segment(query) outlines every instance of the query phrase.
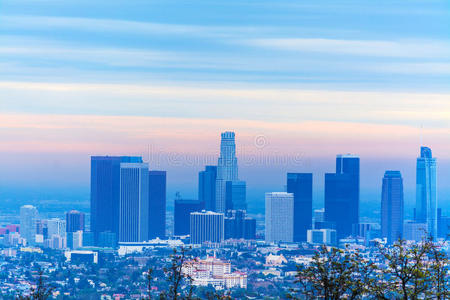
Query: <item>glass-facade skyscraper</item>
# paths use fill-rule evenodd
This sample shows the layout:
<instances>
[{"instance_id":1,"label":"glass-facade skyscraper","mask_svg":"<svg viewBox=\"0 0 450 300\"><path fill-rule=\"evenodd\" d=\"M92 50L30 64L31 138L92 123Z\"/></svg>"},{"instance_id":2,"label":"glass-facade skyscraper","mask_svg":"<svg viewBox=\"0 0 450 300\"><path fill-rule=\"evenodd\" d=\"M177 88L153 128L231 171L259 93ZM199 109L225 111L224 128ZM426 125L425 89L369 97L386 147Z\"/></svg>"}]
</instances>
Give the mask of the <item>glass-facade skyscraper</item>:
<instances>
[{"instance_id":1,"label":"glass-facade skyscraper","mask_svg":"<svg viewBox=\"0 0 450 300\"><path fill-rule=\"evenodd\" d=\"M216 184L216 204L215 211L224 213L226 210L226 181L238 181L238 168L236 155L235 134L234 132L223 132L221 135L220 155L218 159L217 173Z\"/></svg>"},{"instance_id":2,"label":"glass-facade skyscraper","mask_svg":"<svg viewBox=\"0 0 450 300\"><path fill-rule=\"evenodd\" d=\"M174 205L174 235L177 236L188 235L190 231L190 215L192 212L196 212L204 210L205 203L201 201L197 200L180 199L176 199Z\"/></svg>"},{"instance_id":3,"label":"glass-facade skyscraper","mask_svg":"<svg viewBox=\"0 0 450 300\"><path fill-rule=\"evenodd\" d=\"M119 242L140 242L148 240L149 216L148 217L149 207L149 197L148 195L149 179L148 163L120 163L120 195L119 218Z\"/></svg>"},{"instance_id":4,"label":"glass-facade skyscraper","mask_svg":"<svg viewBox=\"0 0 450 300\"><path fill-rule=\"evenodd\" d=\"M119 231L119 214L120 192L120 165L122 162L137 163L142 163L142 157L115 156L91 156L91 175L90 208L91 214L90 218L91 230L94 234L96 244L99 238L99 234L103 232L112 233L116 235L115 240L117 240Z\"/></svg>"},{"instance_id":5,"label":"glass-facade skyscraper","mask_svg":"<svg viewBox=\"0 0 450 300\"><path fill-rule=\"evenodd\" d=\"M195 244L200 245L206 242L213 243L221 243L224 239L224 213L219 213L207 211L203 211L201 212L192 212L190 215L190 230L191 244Z\"/></svg>"},{"instance_id":6,"label":"glass-facade skyscraper","mask_svg":"<svg viewBox=\"0 0 450 300\"><path fill-rule=\"evenodd\" d=\"M247 210L246 197L246 181L226 181L226 191L225 195L226 199L226 211L231 210Z\"/></svg>"},{"instance_id":7,"label":"glass-facade skyscraper","mask_svg":"<svg viewBox=\"0 0 450 300\"><path fill-rule=\"evenodd\" d=\"M216 211L216 188L217 170L217 166L206 166L204 171L199 171L198 194L198 200L205 202L205 209L209 211Z\"/></svg>"},{"instance_id":8,"label":"glass-facade skyscraper","mask_svg":"<svg viewBox=\"0 0 450 300\"><path fill-rule=\"evenodd\" d=\"M265 240L267 243L278 242L293 242L294 238L294 196L292 193L280 192L265 193Z\"/></svg>"},{"instance_id":9,"label":"glass-facade skyscraper","mask_svg":"<svg viewBox=\"0 0 450 300\"><path fill-rule=\"evenodd\" d=\"M383 178L382 187L381 214L381 225L382 237L386 237L388 244L390 244L403 237L404 202L403 185L403 180L400 171L386 171Z\"/></svg>"},{"instance_id":10,"label":"glass-facade skyscraper","mask_svg":"<svg viewBox=\"0 0 450 300\"><path fill-rule=\"evenodd\" d=\"M148 210L149 222L148 220L149 226L148 231L149 239L152 239L158 237L163 240L166 236L165 232L166 226L166 171L149 171L149 212Z\"/></svg>"},{"instance_id":11,"label":"glass-facade skyscraper","mask_svg":"<svg viewBox=\"0 0 450 300\"><path fill-rule=\"evenodd\" d=\"M85 230L85 214L81 212L74 210L72 210L66 213L66 232L70 232L83 231Z\"/></svg>"},{"instance_id":12,"label":"glass-facade skyscraper","mask_svg":"<svg viewBox=\"0 0 450 300\"><path fill-rule=\"evenodd\" d=\"M39 216L38 211L35 206L29 205L25 205L20 208L20 235L27 240L27 244L35 244L36 229L37 227L36 222Z\"/></svg>"},{"instance_id":13,"label":"glass-facade skyscraper","mask_svg":"<svg viewBox=\"0 0 450 300\"><path fill-rule=\"evenodd\" d=\"M312 173L287 173L287 193L294 193L294 242L300 242L307 241L307 230L312 228L312 189L313 177Z\"/></svg>"},{"instance_id":14,"label":"glass-facade skyscraper","mask_svg":"<svg viewBox=\"0 0 450 300\"><path fill-rule=\"evenodd\" d=\"M437 185L436 162L436 158L433 158L431 149L427 147L421 147L420 152L420 157L417 158L416 181L416 222L421 223L427 223L427 234L435 238L437 237Z\"/></svg>"},{"instance_id":15,"label":"glass-facade skyscraper","mask_svg":"<svg viewBox=\"0 0 450 300\"><path fill-rule=\"evenodd\" d=\"M359 209L360 187L360 161L359 157L352 155L338 155L336 158L336 173L329 173L325 174L325 221L334 223L336 227L338 238L343 238L351 235L353 225L359 223Z\"/></svg>"}]
</instances>

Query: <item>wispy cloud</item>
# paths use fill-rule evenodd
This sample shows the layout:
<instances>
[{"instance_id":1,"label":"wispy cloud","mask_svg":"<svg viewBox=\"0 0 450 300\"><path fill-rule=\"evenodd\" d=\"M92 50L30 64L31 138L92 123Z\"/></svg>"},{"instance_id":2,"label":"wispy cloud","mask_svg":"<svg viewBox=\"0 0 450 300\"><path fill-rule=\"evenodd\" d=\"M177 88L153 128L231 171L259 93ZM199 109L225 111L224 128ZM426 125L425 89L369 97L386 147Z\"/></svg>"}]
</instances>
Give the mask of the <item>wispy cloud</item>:
<instances>
[{"instance_id":1,"label":"wispy cloud","mask_svg":"<svg viewBox=\"0 0 450 300\"><path fill-rule=\"evenodd\" d=\"M344 40L316 38L312 39L308 38L273 38L269 39L256 39L242 40L241 43L248 45L283 50L302 52L312 52L334 54L340 54L370 56L394 57L423 58L448 58L448 53L450 53L450 43L435 41L412 41L404 40L394 41L372 40Z\"/></svg>"}]
</instances>

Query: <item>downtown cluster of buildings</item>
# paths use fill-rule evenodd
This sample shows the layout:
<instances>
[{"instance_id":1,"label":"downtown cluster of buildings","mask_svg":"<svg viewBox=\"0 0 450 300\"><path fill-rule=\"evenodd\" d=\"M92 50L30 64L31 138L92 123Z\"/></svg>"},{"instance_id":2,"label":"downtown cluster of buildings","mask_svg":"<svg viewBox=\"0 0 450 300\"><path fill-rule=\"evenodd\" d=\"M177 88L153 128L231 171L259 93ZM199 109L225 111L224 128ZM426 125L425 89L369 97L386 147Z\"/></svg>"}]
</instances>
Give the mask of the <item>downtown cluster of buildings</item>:
<instances>
[{"instance_id":1,"label":"downtown cluster of buildings","mask_svg":"<svg viewBox=\"0 0 450 300\"><path fill-rule=\"evenodd\" d=\"M420 155L417 159L417 173L416 206L413 220L404 220L404 204L403 181L400 171L386 171L382 180L381 205L381 223L360 223L360 157L352 155L337 155L335 173L325 173L324 208L313 211L313 173L286 173L286 191L265 193L265 243L299 243L337 245L341 242L361 238L367 242L376 238L386 239L389 244L400 238L417 241L427 235L437 238L446 236L450 218L442 216L437 204L436 173L436 161L429 147L421 147ZM0 237L4 244L39 244L47 247L76 249L88 246L108 247L144 245L152 240L166 240L166 172L151 170L141 157L121 156L92 156L91 161L91 206L89 231L85 226L85 215L77 211L66 212L66 219L40 219L36 207L24 205L20 211L20 227L0 228ZM207 166L199 174L198 199L192 200L177 198L174 202L173 238L194 245L220 246L226 240L233 239L256 240L256 220L247 216L246 182L239 179L234 132L223 132L221 136L220 154L217 166Z\"/></svg>"}]
</instances>

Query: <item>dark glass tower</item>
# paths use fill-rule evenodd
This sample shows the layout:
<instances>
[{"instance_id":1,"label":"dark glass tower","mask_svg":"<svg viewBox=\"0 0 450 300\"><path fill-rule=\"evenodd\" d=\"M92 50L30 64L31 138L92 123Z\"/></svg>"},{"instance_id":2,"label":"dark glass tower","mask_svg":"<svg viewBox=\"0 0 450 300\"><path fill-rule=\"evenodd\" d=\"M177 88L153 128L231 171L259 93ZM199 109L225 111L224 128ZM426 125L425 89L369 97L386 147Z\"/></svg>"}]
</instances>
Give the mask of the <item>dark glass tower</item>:
<instances>
[{"instance_id":1,"label":"dark glass tower","mask_svg":"<svg viewBox=\"0 0 450 300\"><path fill-rule=\"evenodd\" d=\"M94 234L95 241L98 241L99 233L104 232L114 233L118 239L119 227L119 216L120 194L120 163L142 163L142 157L128 157L124 156L120 157L108 156L91 156L91 189L90 194L91 226L91 230Z\"/></svg>"},{"instance_id":2,"label":"dark glass tower","mask_svg":"<svg viewBox=\"0 0 450 300\"><path fill-rule=\"evenodd\" d=\"M85 227L85 214L81 212L74 210L72 210L66 213L66 232L69 232L84 231Z\"/></svg>"},{"instance_id":3,"label":"dark glass tower","mask_svg":"<svg viewBox=\"0 0 450 300\"><path fill-rule=\"evenodd\" d=\"M166 213L166 171L149 171L149 235L149 239L153 239L157 237L161 239L165 239Z\"/></svg>"},{"instance_id":4,"label":"dark glass tower","mask_svg":"<svg viewBox=\"0 0 450 300\"><path fill-rule=\"evenodd\" d=\"M209 211L215 211L216 205L216 186L217 170L217 166L206 166L204 171L199 172L199 177L198 196L199 200L205 202L205 209Z\"/></svg>"},{"instance_id":5,"label":"dark glass tower","mask_svg":"<svg viewBox=\"0 0 450 300\"><path fill-rule=\"evenodd\" d=\"M302 242L307 240L307 230L312 228L312 183L313 177L312 173L287 173L287 193L294 193L294 242Z\"/></svg>"},{"instance_id":6,"label":"dark glass tower","mask_svg":"<svg viewBox=\"0 0 450 300\"><path fill-rule=\"evenodd\" d=\"M204 208L204 202L197 200L192 200L176 199L174 207L174 236L188 235L190 232L190 212L201 212Z\"/></svg>"},{"instance_id":7,"label":"dark glass tower","mask_svg":"<svg viewBox=\"0 0 450 300\"><path fill-rule=\"evenodd\" d=\"M404 207L403 188L403 180L400 171L386 171L383 179L382 190L381 213L381 222L382 236L387 238L387 242L391 244L402 237L403 233L403 211Z\"/></svg>"},{"instance_id":8,"label":"dark glass tower","mask_svg":"<svg viewBox=\"0 0 450 300\"><path fill-rule=\"evenodd\" d=\"M336 159L336 173L329 173L325 174L325 221L332 222L336 225L337 234L338 238L342 238L352 235L352 226L359 223L359 213L360 167L360 161L359 157L350 155L338 155Z\"/></svg>"}]
</instances>

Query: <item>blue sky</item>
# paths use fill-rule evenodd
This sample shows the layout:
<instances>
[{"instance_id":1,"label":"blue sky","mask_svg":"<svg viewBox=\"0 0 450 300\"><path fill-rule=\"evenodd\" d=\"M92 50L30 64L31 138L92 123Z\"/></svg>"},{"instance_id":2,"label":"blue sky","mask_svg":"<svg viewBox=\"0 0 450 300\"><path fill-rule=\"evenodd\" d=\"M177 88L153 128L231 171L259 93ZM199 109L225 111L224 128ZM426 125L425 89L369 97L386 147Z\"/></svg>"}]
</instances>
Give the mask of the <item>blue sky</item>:
<instances>
[{"instance_id":1,"label":"blue sky","mask_svg":"<svg viewBox=\"0 0 450 300\"><path fill-rule=\"evenodd\" d=\"M384 169L402 169L412 200L414 187L414 166L420 141L432 147L436 156L441 159L440 180L442 195L450 189L450 83L450 3L446 1L128 1L1 0L0 7L0 162L6 168L15 168L12 175L0 170L0 181L14 186L27 185L52 186L55 181L64 186L88 188L89 154L146 154L149 145L159 153L190 156L199 153L215 159L221 130L236 130L242 159L255 154L270 157L301 155L311 162L307 165L274 166L271 170L272 177L260 178L261 164L240 169L259 196L265 187L282 189L285 171L313 171L320 179L324 172L333 171L334 154L352 152L360 155L364 163L362 184L376 200ZM203 166L184 163L179 166L161 163L157 166L171 171L169 187L195 197L197 172ZM263 134L270 144L263 149L254 148L254 138ZM21 175L31 169L30 179L24 180Z\"/></svg>"}]
</instances>

